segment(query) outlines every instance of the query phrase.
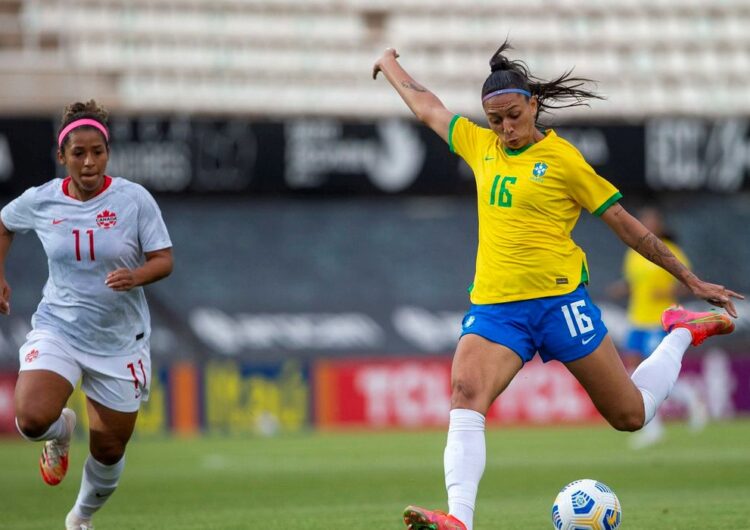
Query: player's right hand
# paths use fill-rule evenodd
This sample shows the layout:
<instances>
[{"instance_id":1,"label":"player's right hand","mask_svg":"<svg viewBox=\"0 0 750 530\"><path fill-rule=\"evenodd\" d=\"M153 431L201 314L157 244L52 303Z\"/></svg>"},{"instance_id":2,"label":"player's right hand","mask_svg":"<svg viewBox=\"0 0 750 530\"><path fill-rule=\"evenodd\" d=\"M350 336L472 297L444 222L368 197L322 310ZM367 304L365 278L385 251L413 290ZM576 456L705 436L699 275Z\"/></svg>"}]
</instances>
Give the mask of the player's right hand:
<instances>
[{"instance_id":1,"label":"player's right hand","mask_svg":"<svg viewBox=\"0 0 750 530\"><path fill-rule=\"evenodd\" d=\"M377 75L382 69L382 65L385 60L393 58L396 59L400 56L394 48L387 48L383 53L383 55L377 60L373 66L373 79L376 79Z\"/></svg>"}]
</instances>

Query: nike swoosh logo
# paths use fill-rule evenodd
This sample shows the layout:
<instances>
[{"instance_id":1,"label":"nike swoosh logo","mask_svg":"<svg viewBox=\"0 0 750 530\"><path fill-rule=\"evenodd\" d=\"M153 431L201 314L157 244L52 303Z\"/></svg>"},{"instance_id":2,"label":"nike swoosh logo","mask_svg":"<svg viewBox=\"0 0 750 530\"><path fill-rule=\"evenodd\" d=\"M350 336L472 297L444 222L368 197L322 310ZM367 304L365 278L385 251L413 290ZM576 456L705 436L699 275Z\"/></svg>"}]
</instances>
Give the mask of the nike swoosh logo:
<instances>
[{"instance_id":1,"label":"nike swoosh logo","mask_svg":"<svg viewBox=\"0 0 750 530\"><path fill-rule=\"evenodd\" d=\"M111 493L101 494L98 492L96 492L95 495L98 498L103 498L107 497L112 494Z\"/></svg>"},{"instance_id":2,"label":"nike swoosh logo","mask_svg":"<svg viewBox=\"0 0 750 530\"><path fill-rule=\"evenodd\" d=\"M494 157L489 157L485 156L484 160L487 161L495 160L494 159Z\"/></svg>"},{"instance_id":3,"label":"nike swoosh logo","mask_svg":"<svg viewBox=\"0 0 750 530\"><path fill-rule=\"evenodd\" d=\"M65 221L66 219L64 218L62 219L54 219L52 220L52 224L55 225L59 224Z\"/></svg>"},{"instance_id":4,"label":"nike swoosh logo","mask_svg":"<svg viewBox=\"0 0 750 530\"><path fill-rule=\"evenodd\" d=\"M587 344L596 337L596 334L595 334L590 337L586 339L582 339L581 341L583 346Z\"/></svg>"}]
</instances>

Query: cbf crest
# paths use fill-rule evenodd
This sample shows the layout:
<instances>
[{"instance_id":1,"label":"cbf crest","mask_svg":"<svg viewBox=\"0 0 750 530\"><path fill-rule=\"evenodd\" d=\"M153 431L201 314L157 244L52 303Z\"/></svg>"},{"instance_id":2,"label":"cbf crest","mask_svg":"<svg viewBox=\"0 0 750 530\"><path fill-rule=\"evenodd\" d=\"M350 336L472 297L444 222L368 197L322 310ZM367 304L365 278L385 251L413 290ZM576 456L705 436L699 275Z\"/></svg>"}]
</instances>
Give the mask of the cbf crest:
<instances>
[{"instance_id":1,"label":"cbf crest","mask_svg":"<svg viewBox=\"0 0 750 530\"><path fill-rule=\"evenodd\" d=\"M534 166L531 179L532 181L542 183L544 180L544 176L549 166L544 162L537 162Z\"/></svg>"}]
</instances>

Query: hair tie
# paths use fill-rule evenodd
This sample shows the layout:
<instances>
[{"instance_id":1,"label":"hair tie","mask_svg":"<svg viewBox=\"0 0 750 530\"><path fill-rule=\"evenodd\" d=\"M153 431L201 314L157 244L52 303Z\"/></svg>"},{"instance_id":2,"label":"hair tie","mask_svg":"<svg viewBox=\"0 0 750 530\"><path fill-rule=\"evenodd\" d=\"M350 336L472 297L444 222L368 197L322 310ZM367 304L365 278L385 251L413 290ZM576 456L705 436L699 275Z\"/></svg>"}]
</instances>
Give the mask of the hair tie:
<instances>
[{"instance_id":1,"label":"hair tie","mask_svg":"<svg viewBox=\"0 0 750 530\"><path fill-rule=\"evenodd\" d=\"M516 93L524 95L530 98L532 94L528 90L517 88L505 88L507 89L502 89L491 92L486 95L482 99L482 103L489 99L493 97L498 95L512 93Z\"/></svg>"},{"instance_id":2,"label":"hair tie","mask_svg":"<svg viewBox=\"0 0 750 530\"><path fill-rule=\"evenodd\" d=\"M61 150L65 137L72 131L77 128L84 126L91 126L99 130L103 135L106 141L109 142L109 136L107 128L97 120L86 118L82 118L74 121L67 125L60 133L58 137L58 146Z\"/></svg>"}]
</instances>

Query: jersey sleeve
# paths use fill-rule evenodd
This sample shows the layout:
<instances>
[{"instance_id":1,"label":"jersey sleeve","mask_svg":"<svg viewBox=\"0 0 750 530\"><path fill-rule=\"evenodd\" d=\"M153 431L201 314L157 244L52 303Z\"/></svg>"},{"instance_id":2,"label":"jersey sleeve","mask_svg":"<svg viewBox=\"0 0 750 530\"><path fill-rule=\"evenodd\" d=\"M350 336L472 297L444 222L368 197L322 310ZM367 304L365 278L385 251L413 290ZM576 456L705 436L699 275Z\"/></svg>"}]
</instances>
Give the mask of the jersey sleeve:
<instances>
[{"instance_id":1,"label":"jersey sleeve","mask_svg":"<svg viewBox=\"0 0 750 530\"><path fill-rule=\"evenodd\" d=\"M28 189L21 195L6 205L0 212L0 218L3 224L9 231L22 233L35 228L35 223L36 219L34 206L36 198L36 188L34 187Z\"/></svg>"},{"instance_id":2,"label":"jersey sleeve","mask_svg":"<svg viewBox=\"0 0 750 530\"><path fill-rule=\"evenodd\" d=\"M140 204L138 225L139 237L143 252L150 252L172 247L172 243L160 210L156 202L149 192L142 187L140 197Z\"/></svg>"},{"instance_id":3,"label":"jersey sleeve","mask_svg":"<svg viewBox=\"0 0 750 530\"><path fill-rule=\"evenodd\" d=\"M452 120L449 127L448 140L450 150L463 158L469 165L473 167L473 162L477 155L479 142L478 141L483 129L466 118L459 115L455 115Z\"/></svg>"},{"instance_id":4,"label":"jersey sleeve","mask_svg":"<svg viewBox=\"0 0 750 530\"><path fill-rule=\"evenodd\" d=\"M569 166L566 180L570 196L581 206L594 215L600 216L611 206L623 197L616 187L595 172L593 168L587 163L581 154L576 151L572 156L568 157Z\"/></svg>"}]
</instances>

